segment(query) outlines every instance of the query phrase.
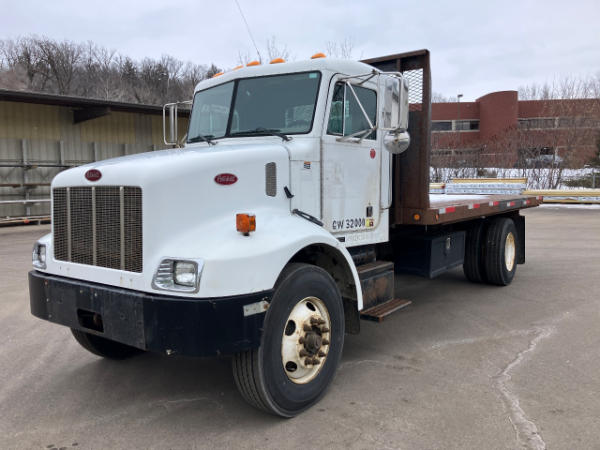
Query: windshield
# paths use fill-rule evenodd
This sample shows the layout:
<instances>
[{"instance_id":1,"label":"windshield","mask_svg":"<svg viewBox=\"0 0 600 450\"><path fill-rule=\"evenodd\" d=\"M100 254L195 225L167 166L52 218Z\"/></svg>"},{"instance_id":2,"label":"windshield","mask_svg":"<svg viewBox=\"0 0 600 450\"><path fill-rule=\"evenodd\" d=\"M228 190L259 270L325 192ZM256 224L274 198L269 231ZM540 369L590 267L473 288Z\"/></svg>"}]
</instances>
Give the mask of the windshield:
<instances>
[{"instance_id":1,"label":"windshield","mask_svg":"<svg viewBox=\"0 0 600 450\"><path fill-rule=\"evenodd\" d=\"M273 131L285 134L303 134L311 132L319 86L320 72L299 73L241 79L239 79L195 93L188 135L188 142L198 141L200 137L212 139L233 136L268 134Z\"/></svg>"}]
</instances>

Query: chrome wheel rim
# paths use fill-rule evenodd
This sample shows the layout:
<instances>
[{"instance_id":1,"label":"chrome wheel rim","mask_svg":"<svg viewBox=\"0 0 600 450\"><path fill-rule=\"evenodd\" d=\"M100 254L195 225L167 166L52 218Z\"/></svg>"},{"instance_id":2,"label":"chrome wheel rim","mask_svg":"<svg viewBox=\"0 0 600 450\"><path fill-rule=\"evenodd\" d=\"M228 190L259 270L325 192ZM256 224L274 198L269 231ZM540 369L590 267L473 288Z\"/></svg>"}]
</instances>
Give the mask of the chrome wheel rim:
<instances>
[{"instance_id":1,"label":"chrome wheel rim","mask_svg":"<svg viewBox=\"0 0 600 450\"><path fill-rule=\"evenodd\" d=\"M306 297L297 303L292 310L286 322L282 338L281 351L283 369L288 378L296 384L305 384L313 380L324 366L329 352L331 337L331 323L328 311L323 301L315 297Z\"/></svg>"},{"instance_id":2,"label":"chrome wheel rim","mask_svg":"<svg viewBox=\"0 0 600 450\"><path fill-rule=\"evenodd\" d=\"M509 232L506 238L505 245L505 263L506 269L510 272L513 268L515 263L516 249L515 239L513 233Z\"/></svg>"}]
</instances>

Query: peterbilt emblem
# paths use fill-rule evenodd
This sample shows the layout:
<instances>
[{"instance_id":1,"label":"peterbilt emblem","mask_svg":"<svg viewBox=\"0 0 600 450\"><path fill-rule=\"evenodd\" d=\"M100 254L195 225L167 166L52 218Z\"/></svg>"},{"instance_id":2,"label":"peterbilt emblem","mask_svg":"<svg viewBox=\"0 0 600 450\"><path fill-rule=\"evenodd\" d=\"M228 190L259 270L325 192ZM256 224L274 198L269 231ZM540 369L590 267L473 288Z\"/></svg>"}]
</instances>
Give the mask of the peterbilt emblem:
<instances>
[{"instance_id":1,"label":"peterbilt emblem","mask_svg":"<svg viewBox=\"0 0 600 450\"><path fill-rule=\"evenodd\" d=\"M238 179L236 175L229 173L222 173L215 176L214 181L219 184L224 185L230 185L236 183Z\"/></svg>"},{"instance_id":2,"label":"peterbilt emblem","mask_svg":"<svg viewBox=\"0 0 600 450\"><path fill-rule=\"evenodd\" d=\"M102 177L102 173L99 170L95 169L89 169L85 174L85 178L90 181L97 181Z\"/></svg>"}]
</instances>

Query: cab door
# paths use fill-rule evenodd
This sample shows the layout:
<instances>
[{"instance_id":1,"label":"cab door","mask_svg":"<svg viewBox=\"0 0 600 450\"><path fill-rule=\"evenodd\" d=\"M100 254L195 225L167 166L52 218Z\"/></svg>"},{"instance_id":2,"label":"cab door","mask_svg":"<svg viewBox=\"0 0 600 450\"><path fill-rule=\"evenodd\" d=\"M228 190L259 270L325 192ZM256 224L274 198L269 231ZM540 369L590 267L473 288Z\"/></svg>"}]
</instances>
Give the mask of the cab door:
<instances>
[{"instance_id":1,"label":"cab door","mask_svg":"<svg viewBox=\"0 0 600 450\"><path fill-rule=\"evenodd\" d=\"M378 113L377 83L357 79L345 79L341 76L333 79L329 92L328 111L325 120L322 155L322 214L324 225L330 232L348 237L355 234L354 239L343 238L347 246L350 241L360 243L359 235L375 229L380 222L380 202L381 192L380 175L382 154L377 131L372 131L372 126L376 126Z\"/></svg>"}]
</instances>

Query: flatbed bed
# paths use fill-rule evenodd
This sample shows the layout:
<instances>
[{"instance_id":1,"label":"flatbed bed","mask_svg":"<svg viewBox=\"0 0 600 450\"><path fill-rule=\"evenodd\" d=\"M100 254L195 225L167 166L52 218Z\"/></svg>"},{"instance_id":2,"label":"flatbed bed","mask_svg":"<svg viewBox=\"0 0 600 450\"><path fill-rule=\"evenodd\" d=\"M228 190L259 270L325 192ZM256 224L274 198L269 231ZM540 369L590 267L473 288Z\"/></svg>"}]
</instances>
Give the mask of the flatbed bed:
<instances>
[{"instance_id":1,"label":"flatbed bed","mask_svg":"<svg viewBox=\"0 0 600 450\"><path fill-rule=\"evenodd\" d=\"M462 194L429 194L429 208L406 208L403 216L404 224L419 225L433 225L446 224L505 213L512 210L516 211L526 208L538 206L542 200L542 196L512 195L484 195Z\"/></svg>"}]
</instances>

